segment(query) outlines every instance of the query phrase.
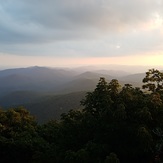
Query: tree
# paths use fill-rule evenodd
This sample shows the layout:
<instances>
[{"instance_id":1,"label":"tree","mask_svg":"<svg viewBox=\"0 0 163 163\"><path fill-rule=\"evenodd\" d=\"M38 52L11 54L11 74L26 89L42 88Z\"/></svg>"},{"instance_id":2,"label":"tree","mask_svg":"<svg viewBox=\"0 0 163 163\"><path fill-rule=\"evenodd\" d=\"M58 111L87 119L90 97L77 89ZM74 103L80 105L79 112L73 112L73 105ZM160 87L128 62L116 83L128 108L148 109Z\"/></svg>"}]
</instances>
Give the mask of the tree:
<instances>
[{"instance_id":1,"label":"tree","mask_svg":"<svg viewBox=\"0 0 163 163\"><path fill-rule=\"evenodd\" d=\"M109 91L111 96L113 99L116 98L117 94L118 96L119 89L121 86L118 81L117 79L112 79L110 82L108 88L109 86Z\"/></svg>"},{"instance_id":2,"label":"tree","mask_svg":"<svg viewBox=\"0 0 163 163\"><path fill-rule=\"evenodd\" d=\"M109 86L105 79L101 77L98 84L97 85L94 91L92 92L88 92L85 99L81 101L81 103L85 108L83 110L84 112L88 112L95 116L98 116L104 112L104 111L109 109L111 104L112 104L113 100L112 102L110 95L110 90L112 90L112 85Z\"/></svg>"},{"instance_id":3,"label":"tree","mask_svg":"<svg viewBox=\"0 0 163 163\"><path fill-rule=\"evenodd\" d=\"M146 75L144 79L143 78L143 83L147 83L143 85L143 89L147 89L147 90L152 92L153 93L160 91L162 91L163 89L163 72L162 74L159 70L155 69L149 69L149 70L147 73L146 71Z\"/></svg>"},{"instance_id":4,"label":"tree","mask_svg":"<svg viewBox=\"0 0 163 163\"><path fill-rule=\"evenodd\" d=\"M119 159L118 159L116 154L114 153L110 153L110 155L106 157L105 162L106 163L120 163Z\"/></svg>"},{"instance_id":5,"label":"tree","mask_svg":"<svg viewBox=\"0 0 163 163\"><path fill-rule=\"evenodd\" d=\"M0 112L0 148L2 152L0 154L0 162L31 162L33 157L38 149L41 150L42 148L41 146L43 145L45 141L40 137L38 136L36 131L37 129L37 124L34 117L24 108L22 107L17 107L19 108L14 108L7 110L3 111L2 109Z\"/></svg>"}]
</instances>

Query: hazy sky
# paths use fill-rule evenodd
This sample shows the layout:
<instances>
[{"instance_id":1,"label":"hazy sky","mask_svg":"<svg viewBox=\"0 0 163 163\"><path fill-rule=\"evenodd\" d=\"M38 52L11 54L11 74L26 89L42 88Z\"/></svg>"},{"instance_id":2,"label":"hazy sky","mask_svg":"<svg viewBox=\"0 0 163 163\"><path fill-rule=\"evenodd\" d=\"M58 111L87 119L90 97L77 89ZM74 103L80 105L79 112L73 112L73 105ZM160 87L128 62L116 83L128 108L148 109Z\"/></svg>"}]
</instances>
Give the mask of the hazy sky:
<instances>
[{"instance_id":1,"label":"hazy sky","mask_svg":"<svg viewBox=\"0 0 163 163\"><path fill-rule=\"evenodd\" d=\"M163 65L163 0L79 0L0 0L0 66L30 66L34 65L47 66L72 66L96 64L105 64L150 65Z\"/></svg>"}]
</instances>

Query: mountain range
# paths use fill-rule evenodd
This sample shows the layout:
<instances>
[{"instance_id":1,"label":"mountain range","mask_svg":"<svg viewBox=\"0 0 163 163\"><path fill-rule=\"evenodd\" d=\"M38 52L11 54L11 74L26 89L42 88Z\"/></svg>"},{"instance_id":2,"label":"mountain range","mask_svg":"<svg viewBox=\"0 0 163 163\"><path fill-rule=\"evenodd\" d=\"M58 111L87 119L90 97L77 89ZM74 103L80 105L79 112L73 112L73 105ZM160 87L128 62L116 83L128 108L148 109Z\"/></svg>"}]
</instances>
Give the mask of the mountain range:
<instances>
[{"instance_id":1,"label":"mountain range","mask_svg":"<svg viewBox=\"0 0 163 163\"><path fill-rule=\"evenodd\" d=\"M36 66L34 67L22 68L8 69L0 71L0 106L7 108L15 106L23 105L27 107L30 112L36 116L38 120L42 122L54 118L59 118L60 113L66 112L70 109L76 108L80 108L80 102L87 92L93 90L101 77L105 77L108 82L112 79L118 79L121 85L128 83L132 84L135 87L141 87L142 83L142 79L145 77L145 73L132 74L128 72L119 70L95 69L91 69L67 68L56 68L40 67Z\"/></svg>"}]
</instances>

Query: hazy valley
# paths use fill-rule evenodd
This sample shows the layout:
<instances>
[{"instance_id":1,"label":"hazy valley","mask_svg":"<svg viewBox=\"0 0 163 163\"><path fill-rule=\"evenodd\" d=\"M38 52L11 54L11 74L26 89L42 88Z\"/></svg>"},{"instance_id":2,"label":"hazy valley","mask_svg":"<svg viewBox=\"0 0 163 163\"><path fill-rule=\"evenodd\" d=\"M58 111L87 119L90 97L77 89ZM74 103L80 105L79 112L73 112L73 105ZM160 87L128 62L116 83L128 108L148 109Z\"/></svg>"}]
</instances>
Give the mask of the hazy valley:
<instances>
[{"instance_id":1,"label":"hazy valley","mask_svg":"<svg viewBox=\"0 0 163 163\"><path fill-rule=\"evenodd\" d=\"M127 83L131 84L135 87L141 87L142 83L142 80L146 73L136 73L134 74L126 71L107 69L100 69L92 67L71 68L54 68L40 67L34 66L36 67L21 68L1 70L0 73L0 106L4 108L10 108L10 107L23 105L34 115L35 115L38 121L42 122L46 121L50 119L58 119L61 113L66 112L71 109L81 109L80 102L85 96L87 91L92 91L95 87L99 81L100 77L104 77L108 82L112 79L117 79L122 86Z\"/></svg>"}]
</instances>

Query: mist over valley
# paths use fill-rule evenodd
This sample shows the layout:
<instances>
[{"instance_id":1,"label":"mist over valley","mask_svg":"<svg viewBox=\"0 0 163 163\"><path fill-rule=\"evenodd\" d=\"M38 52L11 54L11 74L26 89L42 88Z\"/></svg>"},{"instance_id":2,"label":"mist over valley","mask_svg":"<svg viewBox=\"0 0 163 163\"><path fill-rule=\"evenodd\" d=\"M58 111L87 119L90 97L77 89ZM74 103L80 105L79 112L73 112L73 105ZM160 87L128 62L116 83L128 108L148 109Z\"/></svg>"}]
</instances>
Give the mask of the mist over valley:
<instances>
[{"instance_id":1,"label":"mist over valley","mask_svg":"<svg viewBox=\"0 0 163 163\"><path fill-rule=\"evenodd\" d=\"M141 87L142 83L142 80L146 73L131 73L132 67L131 67L129 72L124 70L112 69L111 70L110 66L106 67L98 67L93 66L73 68L61 68L43 67L33 66L35 67L20 68L6 69L0 71L0 106L6 108L18 106L25 106L32 114L36 116L36 119L40 122L48 121L50 119L58 119L60 116L60 114L66 112L71 109L81 109L80 101L85 97L87 91L88 92L94 90L100 78L100 77L104 77L108 83L110 81L113 79L117 79L122 86L128 83L133 85L133 87Z\"/></svg>"}]
</instances>

